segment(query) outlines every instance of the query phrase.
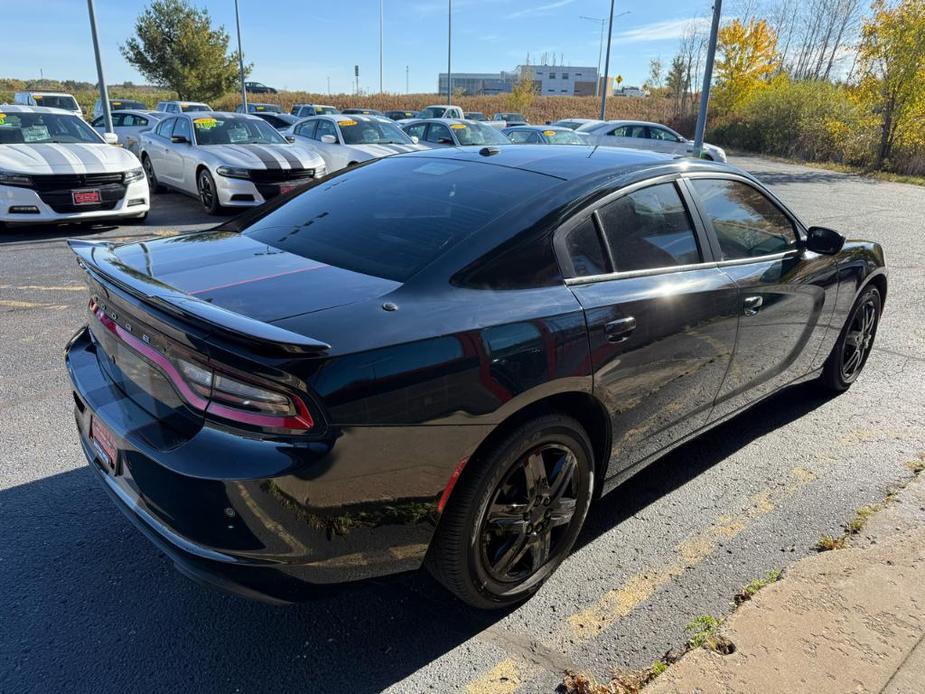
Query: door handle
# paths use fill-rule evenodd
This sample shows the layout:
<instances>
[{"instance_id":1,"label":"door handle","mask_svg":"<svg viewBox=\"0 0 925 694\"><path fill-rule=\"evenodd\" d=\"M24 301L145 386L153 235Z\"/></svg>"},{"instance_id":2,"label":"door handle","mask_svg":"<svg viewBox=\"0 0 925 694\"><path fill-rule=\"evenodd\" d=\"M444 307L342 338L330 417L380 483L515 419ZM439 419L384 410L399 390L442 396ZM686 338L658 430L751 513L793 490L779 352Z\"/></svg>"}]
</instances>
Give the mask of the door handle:
<instances>
[{"instance_id":1,"label":"door handle","mask_svg":"<svg viewBox=\"0 0 925 694\"><path fill-rule=\"evenodd\" d=\"M752 316L756 315L763 304L763 296L747 296L743 302L743 312L745 316Z\"/></svg>"},{"instance_id":2,"label":"door handle","mask_svg":"<svg viewBox=\"0 0 925 694\"><path fill-rule=\"evenodd\" d=\"M620 343L627 340L636 327L636 319L631 316L612 321L605 324L605 333L608 341L614 343Z\"/></svg>"}]
</instances>

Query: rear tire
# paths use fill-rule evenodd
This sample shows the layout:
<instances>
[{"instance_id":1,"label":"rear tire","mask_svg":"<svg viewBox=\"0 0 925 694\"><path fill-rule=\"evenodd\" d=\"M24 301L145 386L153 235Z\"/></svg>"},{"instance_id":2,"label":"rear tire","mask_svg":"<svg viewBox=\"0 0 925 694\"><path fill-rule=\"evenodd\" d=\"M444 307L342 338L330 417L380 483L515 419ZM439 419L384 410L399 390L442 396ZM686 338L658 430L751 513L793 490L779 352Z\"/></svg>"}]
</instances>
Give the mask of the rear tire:
<instances>
[{"instance_id":1,"label":"rear tire","mask_svg":"<svg viewBox=\"0 0 925 694\"><path fill-rule=\"evenodd\" d=\"M481 609L499 609L518 603L534 594L568 555L583 525L591 500L594 487L594 468L592 446L585 431L577 421L564 415L548 414L517 427L489 451L470 462L445 511L428 554L426 564L434 577L464 602Z\"/></svg>"},{"instance_id":2,"label":"rear tire","mask_svg":"<svg viewBox=\"0 0 925 694\"><path fill-rule=\"evenodd\" d=\"M825 363L819 382L826 389L839 393L848 389L861 373L872 350L882 310L882 300L877 287L868 286L855 301L838 339Z\"/></svg>"},{"instance_id":3,"label":"rear tire","mask_svg":"<svg viewBox=\"0 0 925 694\"><path fill-rule=\"evenodd\" d=\"M159 184L152 163L146 154L142 154L142 165L148 180L149 187L151 194L161 193L165 191L164 185Z\"/></svg>"}]
</instances>

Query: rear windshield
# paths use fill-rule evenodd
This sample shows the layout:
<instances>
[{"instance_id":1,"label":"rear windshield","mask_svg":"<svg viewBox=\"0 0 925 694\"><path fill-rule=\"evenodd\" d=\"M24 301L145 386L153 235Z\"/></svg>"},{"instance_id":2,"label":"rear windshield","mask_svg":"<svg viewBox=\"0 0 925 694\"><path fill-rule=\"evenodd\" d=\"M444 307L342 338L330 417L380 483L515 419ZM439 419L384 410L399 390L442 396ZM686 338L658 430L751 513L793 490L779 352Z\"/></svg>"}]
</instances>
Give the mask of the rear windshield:
<instances>
[{"instance_id":1,"label":"rear windshield","mask_svg":"<svg viewBox=\"0 0 925 694\"><path fill-rule=\"evenodd\" d=\"M209 105L202 103L184 103L180 105L183 112L190 112L211 111L211 107Z\"/></svg>"},{"instance_id":2,"label":"rear windshield","mask_svg":"<svg viewBox=\"0 0 925 694\"><path fill-rule=\"evenodd\" d=\"M543 133L547 140L552 144L585 144L585 140L580 136L576 134L573 130L545 130Z\"/></svg>"},{"instance_id":3,"label":"rear windshield","mask_svg":"<svg viewBox=\"0 0 925 694\"><path fill-rule=\"evenodd\" d=\"M558 179L531 172L471 162L399 155L382 159L315 185L256 222L244 231L245 235L270 246L330 265L365 274L401 282L471 234L484 228L507 212L540 194L557 183Z\"/></svg>"},{"instance_id":4,"label":"rear windshield","mask_svg":"<svg viewBox=\"0 0 925 694\"><path fill-rule=\"evenodd\" d=\"M131 100L110 100L110 106L111 110L123 110L127 109L144 110L147 108L142 102Z\"/></svg>"},{"instance_id":5,"label":"rear windshield","mask_svg":"<svg viewBox=\"0 0 925 694\"><path fill-rule=\"evenodd\" d=\"M57 108L72 111L77 111L79 107L75 99L71 96L44 95L34 94L33 97L37 105L45 107Z\"/></svg>"},{"instance_id":6,"label":"rear windshield","mask_svg":"<svg viewBox=\"0 0 925 694\"><path fill-rule=\"evenodd\" d=\"M351 145L374 144L411 144L412 142L406 134L391 122L372 120L351 120L347 119L338 121L345 144Z\"/></svg>"}]
</instances>

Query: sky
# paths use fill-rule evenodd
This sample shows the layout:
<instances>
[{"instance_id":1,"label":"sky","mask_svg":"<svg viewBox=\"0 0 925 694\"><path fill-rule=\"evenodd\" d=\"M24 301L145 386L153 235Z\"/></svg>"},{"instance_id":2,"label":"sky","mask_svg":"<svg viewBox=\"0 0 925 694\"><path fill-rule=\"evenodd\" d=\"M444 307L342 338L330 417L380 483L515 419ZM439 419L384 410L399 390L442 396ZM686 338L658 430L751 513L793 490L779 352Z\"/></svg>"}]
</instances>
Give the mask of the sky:
<instances>
[{"instance_id":1,"label":"sky","mask_svg":"<svg viewBox=\"0 0 925 694\"><path fill-rule=\"evenodd\" d=\"M278 88L327 93L347 93L353 91L353 65L360 65L360 87L370 92L379 92L379 0L352 0L345 2L239 0L245 60L254 66L250 78ZM581 16L606 18L610 4L607 0L453 0L452 72L494 72L513 69L528 57L535 65L545 53L571 65L597 66L602 25ZM3 3L0 49L0 77L67 79L97 81L86 4L81 0L34 0L30 2ZM436 92L438 73L447 69L447 0L384 0L383 90L403 94L407 85L411 92ZM630 11L614 20L610 75L622 75L625 85L639 85L647 78L650 58L661 57L666 66L676 51L679 38L691 19L707 24L712 0L617 0L615 14ZM134 21L146 4L145 0L94 0L107 84L146 81L125 61L117 48L133 33ZM193 4L208 9L215 23L224 25L235 47L234 0L193 0Z\"/></svg>"}]
</instances>

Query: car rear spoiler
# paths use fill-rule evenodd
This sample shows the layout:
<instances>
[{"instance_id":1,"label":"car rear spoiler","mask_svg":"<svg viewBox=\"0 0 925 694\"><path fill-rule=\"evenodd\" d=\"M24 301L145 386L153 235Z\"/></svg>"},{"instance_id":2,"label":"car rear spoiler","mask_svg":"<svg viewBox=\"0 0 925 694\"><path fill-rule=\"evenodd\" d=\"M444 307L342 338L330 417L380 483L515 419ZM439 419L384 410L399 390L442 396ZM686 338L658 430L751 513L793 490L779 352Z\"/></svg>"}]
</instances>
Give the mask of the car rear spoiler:
<instances>
[{"instance_id":1,"label":"car rear spoiler","mask_svg":"<svg viewBox=\"0 0 925 694\"><path fill-rule=\"evenodd\" d=\"M280 352L313 355L329 351L331 346L315 339L236 313L184 293L123 263L112 251L115 245L104 241L89 241L77 239L68 239L67 244L77 257L79 266L93 278L113 285L155 308L189 322L198 322L216 330L236 341L246 343L259 343L263 347L277 348Z\"/></svg>"}]
</instances>

